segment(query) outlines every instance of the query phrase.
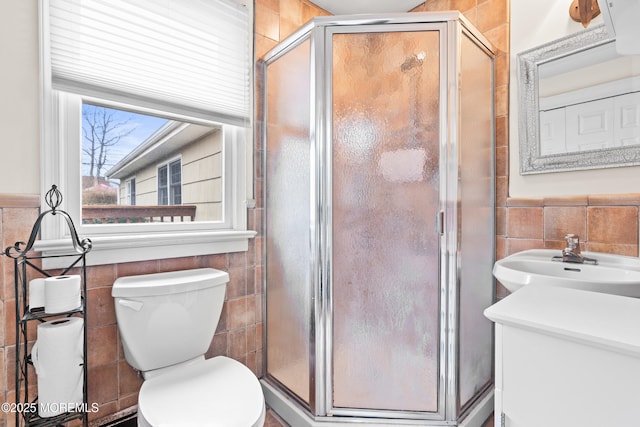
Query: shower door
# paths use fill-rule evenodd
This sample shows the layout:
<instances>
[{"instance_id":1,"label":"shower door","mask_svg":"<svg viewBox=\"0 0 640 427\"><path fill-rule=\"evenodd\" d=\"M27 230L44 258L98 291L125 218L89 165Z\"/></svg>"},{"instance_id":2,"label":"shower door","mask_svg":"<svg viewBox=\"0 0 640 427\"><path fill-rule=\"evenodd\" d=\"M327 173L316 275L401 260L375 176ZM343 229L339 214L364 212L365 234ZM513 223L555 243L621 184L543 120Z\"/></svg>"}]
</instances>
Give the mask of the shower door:
<instances>
[{"instance_id":1,"label":"shower door","mask_svg":"<svg viewBox=\"0 0 640 427\"><path fill-rule=\"evenodd\" d=\"M315 254L311 244L313 221L310 213L312 173L315 169L311 161L310 120L310 41L306 40L284 54L270 66L266 82L267 95L266 150L265 175L270 189L265 196L265 229L268 237L265 242L266 256L265 275L269 281L269 291L266 296L266 305L267 374L288 388L299 399L306 405L310 405L311 357L312 325L311 321L312 295L311 267Z\"/></svg>"},{"instance_id":2,"label":"shower door","mask_svg":"<svg viewBox=\"0 0 640 427\"><path fill-rule=\"evenodd\" d=\"M442 25L341 27L328 31L327 40L331 53L331 119L332 123L331 172L331 291L333 312L331 348L332 414L366 415L367 411L387 411L387 416L413 418L412 413L438 412L440 383L440 262L441 233L436 223L441 207L441 116L442 69L446 54L442 54Z\"/></svg>"},{"instance_id":3,"label":"shower door","mask_svg":"<svg viewBox=\"0 0 640 427\"><path fill-rule=\"evenodd\" d=\"M264 172L265 398L293 426L311 426L316 421L361 423L375 419L383 425L457 425L486 396L492 384L492 328L481 312L492 303L494 238L493 57L488 44L457 12L415 13L383 17L320 17L307 24L265 55L258 126L263 127Z\"/></svg>"}]
</instances>

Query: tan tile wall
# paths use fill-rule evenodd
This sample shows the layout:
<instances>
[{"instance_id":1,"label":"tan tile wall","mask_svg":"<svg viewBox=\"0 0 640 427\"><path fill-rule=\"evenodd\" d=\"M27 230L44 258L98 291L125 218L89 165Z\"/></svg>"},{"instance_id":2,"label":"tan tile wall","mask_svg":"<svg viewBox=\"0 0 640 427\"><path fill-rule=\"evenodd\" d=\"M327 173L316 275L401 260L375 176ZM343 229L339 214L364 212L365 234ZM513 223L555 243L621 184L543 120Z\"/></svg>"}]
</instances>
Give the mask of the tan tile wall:
<instances>
[{"instance_id":1,"label":"tan tile wall","mask_svg":"<svg viewBox=\"0 0 640 427\"><path fill-rule=\"evenodd\" d=\"M304 0L255 0L255 51L256 58L261 58L267 52L308 21L316 16L330 16L330 13L308 1Z\"/></svg>"},{"instance_id":2,"label":"tan tile wall","mask_svg":"<svg viewBox=\"0 0 640 427\"><path fill-rule=\"evenodd\" d=\"M14 277L13 261L6 256L2 256L0 265L2 282L0 289L0 320L2 324L0 331L0 385L3 395L3 402L15 402L14 386L15 364L15 349L16 337ZM0 234L2 238L2 251L7 247L19 241L24 241L28 239L32 223L37 218L39 199L32 197L6 196L0 199ZM14 424L14 413L3 413L0 417L0 425L10 425ZM32 337L35 335L31 329L28 336ZM22 232L26 229L26 234Z\"/></svg>"},{"instance_id":3,"label":"tan tile wall","mask_svg":"<svg viewBox=\"0 0 640 427\"><path fill-rule=\"evenodd\" d=\"M107 265L87 267L87 295L89 311L87 321L88 343L88 384L89 402L99 403L99 412L90 415L90 419L103 418L136 405L141 382L136 373L125 361L117 329L111 287L116 278L123 276L204 267L212 267L229 272L230 278L225 302L218 327L207 356L226 355L244 363L257 374L261 376L262 357L262 294L261 279L262 261L261 248L262 236L250 241L248 252ZM15 299L13 269L13 260L2 256L2 285L0 289L0 319L4 319L0 331L0 390L4 402L15 402L14 368L15 354ZM33 223L39 214L39 197L8 197L0 195L0 229L3 249L29 237ZM260 218L257 209L249 211L249 228L260 231ZM5 414L0 420L0 425L14 425L13 414ZM30 340L35 340L35 333L30 332Z\"/></svg>"},{"instance_id":4,"label":"tan tile wall","mask_svg":"<svg viewBox=\"0 0 640 427\"><path fill-rule=\"evenodd\" d=\"M632 256L639 256L640 194L628 194L624 195L598 195L523 199L517 198L509 198L501 220L507 225L497 230L497 257L501 258L522 250L537 248L560 249L565 247L564 235L571 233L579 236L583 250ZM503 297L508 293L502 286L498 285L498 297Z\"/></svg>"}]
</instances>

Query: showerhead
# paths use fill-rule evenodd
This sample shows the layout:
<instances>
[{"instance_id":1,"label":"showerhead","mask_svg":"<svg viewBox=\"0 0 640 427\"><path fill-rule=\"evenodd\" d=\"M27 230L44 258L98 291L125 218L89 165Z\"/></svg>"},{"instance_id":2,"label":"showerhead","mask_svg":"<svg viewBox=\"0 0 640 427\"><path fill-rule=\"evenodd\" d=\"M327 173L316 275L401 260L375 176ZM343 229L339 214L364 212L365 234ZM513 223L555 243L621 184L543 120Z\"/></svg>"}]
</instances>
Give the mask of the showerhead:
<instances>
[{"instance_id":1,"label":"showerhead","mask_svg":"<svg viewBox=\"0 0 640 427\"><path fill-rule=\"evenodd\" d=\"M422 65L427 54L423 51L419 52L419 53L406 57L404 62L400 66L402 72L406 72L412 69Z\"/></svg>"}]
</instances>

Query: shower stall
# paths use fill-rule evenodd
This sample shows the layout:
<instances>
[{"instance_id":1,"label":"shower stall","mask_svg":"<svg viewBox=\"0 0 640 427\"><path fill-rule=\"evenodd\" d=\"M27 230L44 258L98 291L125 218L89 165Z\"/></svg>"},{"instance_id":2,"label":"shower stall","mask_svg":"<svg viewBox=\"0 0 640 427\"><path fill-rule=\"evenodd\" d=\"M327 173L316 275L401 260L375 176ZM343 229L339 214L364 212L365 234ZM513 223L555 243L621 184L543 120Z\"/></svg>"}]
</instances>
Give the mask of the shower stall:
<instances>
[{"instance_id":1,"label":"shower stall","mask_svg":"<svg viewBox=\"0 0 640 427\"><path fill-rule=\"evenodd\" d=\"M482 313L493 301L494 221L494 62L491 44L457 12L318 17L314 19L269 52L259 66L258 118L264 162L264 387L267 403L291 425L418 425L425 426L478 425L492 412L493 340L491 324Z\"/></svg>"}]
</instances>

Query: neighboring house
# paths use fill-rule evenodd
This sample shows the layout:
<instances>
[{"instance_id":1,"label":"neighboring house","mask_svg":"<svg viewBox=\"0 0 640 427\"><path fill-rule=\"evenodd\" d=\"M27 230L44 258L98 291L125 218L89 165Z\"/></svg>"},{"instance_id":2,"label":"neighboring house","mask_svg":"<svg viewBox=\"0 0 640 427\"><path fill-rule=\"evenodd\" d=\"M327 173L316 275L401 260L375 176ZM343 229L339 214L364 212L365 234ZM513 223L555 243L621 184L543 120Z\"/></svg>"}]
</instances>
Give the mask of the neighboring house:
<instances>
[{"instance_id":1,"label":"neighboring house","mask_svg":"<svg viewBox=\"0 0 640 427\"><path fill-rule=\"evenodd\" d=\"M92 176L88 176L84 175L86 176L82 176L82 189L85 190L89 189L93 187L101 186L108 186L110 185L107 179L103 177L95 178L97 177Z\"/></svg>"},{"instance_id":2,"label":"neighboring house","mask_svg":"<svg viewBox=\"0 0 640 427\"><path fill-rule=\"evenodd\" d=\"M173 121L169 121L126 156L106 173L107 179L120 179L118 205L154 206L163 205L196 205L195 221L213 221L222 219L222 132L220 127L211 127Z\"/></svg>"}]
</instances>

